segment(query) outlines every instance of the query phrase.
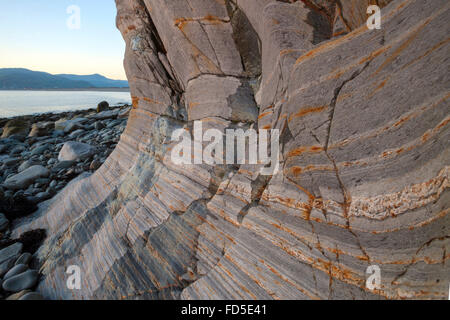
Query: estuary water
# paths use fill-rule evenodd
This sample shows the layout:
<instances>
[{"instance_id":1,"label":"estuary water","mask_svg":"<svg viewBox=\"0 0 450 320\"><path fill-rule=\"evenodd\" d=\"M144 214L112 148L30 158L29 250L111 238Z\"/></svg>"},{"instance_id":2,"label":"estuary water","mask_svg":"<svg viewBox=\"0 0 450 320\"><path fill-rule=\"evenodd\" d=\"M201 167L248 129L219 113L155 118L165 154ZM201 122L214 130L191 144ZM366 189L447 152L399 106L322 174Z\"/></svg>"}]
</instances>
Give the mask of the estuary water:
<instances>
[{"instance_id":1,"label":"estuary water","mask_svg":"<svg viewBox=\"0 0 450 320\"><path fill-rule=\"evenodd\" d=\"M111 106L122 104L131 104L131 97L129 91L121 90L109 91L105 90L93 91L88 90L82 91L27 91L23 90L5 91L0 90L0 118L51 112L61 112L95 108L100 101L108 101Z\"/></svg>"}]
</instances>

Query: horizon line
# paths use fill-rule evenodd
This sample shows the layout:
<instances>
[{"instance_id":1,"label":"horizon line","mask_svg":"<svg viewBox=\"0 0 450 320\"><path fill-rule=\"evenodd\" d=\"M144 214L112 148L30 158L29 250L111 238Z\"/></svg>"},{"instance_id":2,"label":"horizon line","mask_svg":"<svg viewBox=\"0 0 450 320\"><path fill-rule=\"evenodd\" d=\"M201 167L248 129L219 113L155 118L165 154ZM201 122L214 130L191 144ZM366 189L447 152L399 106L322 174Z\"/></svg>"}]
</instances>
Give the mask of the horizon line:
<instances>
[{"instance_id":1,"label":"horizon line","mask_svg":"<svg viewBox=\"0 0 450 320\"><path fill-rule=\"evenodd\" d=\"M104 77L110 80L124 81L128 81L128 79L117 79L109 78L106 76L100 73L83 74L69 73L51 73L46 71L38 70L34 70L22 67L0 67L0 71L2 69L22 69L35 72L41 72L49 74L54 76L63 75L73 75L82 76L99 75Z\"/></svg>"}]
</instances>

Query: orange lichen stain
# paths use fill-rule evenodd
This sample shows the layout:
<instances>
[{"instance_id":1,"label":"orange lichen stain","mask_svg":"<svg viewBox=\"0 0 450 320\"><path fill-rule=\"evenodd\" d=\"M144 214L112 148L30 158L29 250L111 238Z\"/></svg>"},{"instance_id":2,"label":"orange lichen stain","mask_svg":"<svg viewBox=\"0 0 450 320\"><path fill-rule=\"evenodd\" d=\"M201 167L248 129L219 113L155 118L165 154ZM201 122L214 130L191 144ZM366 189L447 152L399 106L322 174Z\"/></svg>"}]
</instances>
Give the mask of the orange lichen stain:
<instances>
[{"instance_id":1,"label":"orange lichen stain","mask_svg":"<svg viewBox=\"0 0 450 320\"><path fill-rule=\"evenodd\" d=\"M375 92L379 90L384 87L389 80L389 78L384 80L377 86L377 89L376 87Z\"/></svg>"},{"instance_id":2,"label":"orange lichen stain","mask_svg":"<svg viewBox=\"0 0 450 320\"><path fill-rule=\"evenodd\" d=\"M273 111L269 111L271 110L267 111L263 113L258 116L258 119L260 119L268 115L272 115L273 113Z\"/></svg>"},{"instance_id":3,"label":"orange lichen stain","mask_svg":"<svg viewBox=\"0 0 450 320\"><path fill-rule=\"evenodd\" d=\"M388 46L384 46L374 51L370 54L368 56L364 57L360 60L359 60L358 64L363 64L367 62L372 60L377 57L391 48L391 47L389 44Z\"/></svg>"},{"instance_id":4,"label":"orange lichen stain","mask_svg":"<svg viewBox=\"0 0 450 320\"><path fill-rule=\"evenodd\" d=\"M225 212L224 210L220 209L220 216L226 221L237 227L240 227L240 224L234 220L228 217ZM235 243L234 240L230 237L226 236L231 242Z\"/></svg>"},{"instance_id":5,"label":"orange lichen stain","mask_svg":"<svg viewBox=\"0 0 450 320\"><path fill-rule=\"evenodd\" d=\"M327 77L327 80L337 79L346 73L362 64L372 60L384 52L388 50L392 46L385 46L371 53L360 60L358 62L350 64L343 68L338 69L333 71L330 76Z\"/></svg>"},{"instance_id":6,"label":"orange lichen stain","mask_svg":"<svg viewBox=\"0 0 450 320\"><path fill-rule=\"evenodd\" d=\"M370 93L368 97L369 99L373 97L377 92L383 88L390 79L390 77L387 78L380 82L376 88L375 88L373 92Z\"/></svg>"},{"instance_id":7,"label":"orange lichen stain","mask_svg":"<svg viewBox=\"0 0 450 320\"><path fill-rule=\"evenodd\" d=\"M336 37L347 33L349 31L344 30L337 32L333 33L333 37Z\"/></svg>"},{"instance_id":8,"label":"orange lichen stain","mask_svg":"<svg viewBox=\"0 0 450 320\"><path fill-rule=\"evenodd\" d=\"M156 100L150 98L144 97L142 98L140 98L147 102L155 104L162 104L162 103Z\"/></svg>"},{"instance_id":9,"label":"orange lichen stain","mask_svg":"<svg viewBox=\"0 0 450 320\"><path fill-rule=\"evenodd\" d=\"M301 50L295 49L284 49L282 50L281 50L279 55L280 57L286 55L290 53L298 52Z\"/></svg>"},{"instance_id":10,"label":"orange lichen stain","mask_svg":"<svg viewBox=\"0 0 450 320\"><path fill-rule=\"evenodd\" d=\"M215 24L227 22L229 21L220 18L216 16L210 15L208 15L203 18L200 20L205 21Z\"/></svg>"},{"instance_id":11,"label":"orange lichen stain","mask_svg":"<svg viewBox=\"0 0 450 320\"><path fill-rule=\"evenodd\" d=\"M413 117L411 116L413 115L409 115L409 116L404 117L399 120L395 123L394 123L393 127L398 127L402 125L402 124L406 122Z\"/></svg>"},{"instance_id":12,"label":"orange lichen stain","mask_svg":"<svg viewBox=\"0 0 450 320\"><path fill-rule=\"evenodd\" d=\"M136 112L143 114L151 118L155 118L159 116L159 115L156 114L146 110L141 109L137 109Z\"/></svg>"},{"instance_id":13,"label":"orange lichen stain","mask_svg":"<svg viewBox=\"0 0 450 320\"><path fill-rule=\"evenodd\" d=\"M346 42L351 39L356 37L368 30L366 23L359 28L354 31L353 32L331 41L325 43L316 48L311 50L305 54L299 57L295 63L295 67L296 66L304 61L314 57L319 54L331 49L341 44Z\"/></svg>"},{"instance_id":14,"label":"orange lichen stain","mask_svg":"<svg viewBox=\"0 0 450 320\"><path fill-rule=\"evenodd\" d=\"M302 168L300 167L294 166L296 167L292 167L291 170L292 174L295 176L297 176L301 174L302 172Z\"/></svg>"},{"instance_id":15,"label":"orange lichen stain","mask_svg":"<svg viewBox=\"0 0 450 320\"><path fill-rule=\"evenodd\" d=\"M133 108L137 108L139 103L139 99L138 97L134 97L133 95L132 100L132 104Z\"/></svg>"},{"instance_id":16,"label":"orange lichen stain","mask_svg":"<svg viewBox=\"0 0 450 320\"><path fill-rule=\"evenodd\" d=\"M283 120L286 118L287 118L287 114L281 114L279 118L278 117L278 121Z\"/></svg>"},{"instance_id":17,"label":"orange lichen stain","mask_svg":"<svg viewBox=\"0 0 450 320\"><path fill-rule=\"evenodd\" d=\"M253 176L254 172L244 169L241 167L238 171L238 173L243 174L250 176Z\"/></svg>"},{"instance_id":18,"label":"orange lichen stain","mask_svg":"<svg viewBox=\"0 0 450 320\"><path fill-rule=\"evenodd\" d=\"M191 109L199 105L201 103L191 102L190 102L188 107L190 108L188 109Z\"/></svg>"},{"instance_id":19,"label":"orange lichen stain","mask_svg":"<svg viewBox=\"0 0 450 320\"><path fill-rule=\"evenodd\" d=\"M324 148L321 146L303 146L305 147L300 147L292 150L287 154L287 158L292 157L298 156L304 153L318 153L324 151Z\"/></svg>"},{"instance_id":20,"label":"orange lichen stain","mask_svg":"<svg viewBox=\"0 0 450 320\"><path fill-rule=\"evenodd\" d=\"M291 167L290 171L293 173L294 173L294 171L298 173L301 173L313 171L333 171L335 170L334 167L321 165L319 166L309 165L305 167ZM296 168L293 170L291 169Z\"/></svg>"},{"instance_id":21,"label":"orange lichen stain","mask_svg":"<svg viewBox=\"0 0 450 320\"><path fill-rule=\"evenodd\" d=\"M295 209L302 211L309 211L311 210L311 206L307 203L298 201L298 200L286 197L276 196L271 196L264 194L262 197L262 199L268 202L276 202L281 204L287 207Z\"/></svg>"},{"instance_id":22,"label":"orange lichen stain","mask_svg":"<svg viewBox=\"0 0 450 320\"><path fill-rule=\"evenodd\" d=\"M447 39L440 42L435 45L430 49L420 56L412 60L403 66L402 69L404 69L417 62L418 61L419 61L437 49L450 41L450 38L447 38Z\"/></svg>"},{"instance_id":23,"label":"orange lichen stain","mask_svg":"<svg viewBox=\"0 0 450 320\"><path fill-rule=\"evenodd\" d=\"M383 151L382 157L385 158L392 154L394 152L390 151L385 151L384 153Z\"/></svg>"},{"instance_id":24,"label":"orange lichen stain","mask_svg":"<svg viewBox=\"0 0 450 320\"><path fill-rule=\"evenodd\" d=\"M437 131L441 129L445 126L450 122L450 118L448 118L446 119L439 124L435 129L435 131Z\"/></svg>"},{"instance_id":25,"label":"orange lichen stain","mask_svg":"<svg viewBox=\"0 0 450 320\"><path fill-rule=\"evenodd\" d=\"M217 24L230 22L228 20L222 19L216 16L211 15L207 15L207 16L200 18L184 18L184 17L176 19L173 24L178 27L180 30L184 30L183 29L187 23L192 22L199 22L203 21L207 22L211 24Z\"/></svg>"},{"instance_id":26,"label":"orange lichen stain","mask_svg":"<svg viewBox=\"0 0 450 320\"><path fill-rule=\"evenodd\" d=\"M262 129L268 130L272 128L271 124L270 124L263 126Z\"/></svg>"},{"instance_id":27,"label":"orange lichen stain","mask_svg":"<svg viewBox=\"0 0 450 320\"><path fill-rule=\"evenodd\" d=\"M333 79L337 79L341 77L347 70L338 70L338 71L334 73L334 74L327 78L327 80Z\"/></svg>"},{"instance_id":28,"label":"orange lichen stain","mask_svg":"<svg viewBox=\"0 0 450 320\"><path fill-rule=\"evenodd\" d=\"M313 113L319 113L329 107L327 106L318 106L314 107L309 107L301 109L300 111L296 113L291 115L288 120L288 122L290 122L295 118L303 117L304 116Z\"/></svg>"},{"instance_id":29,"label":"orange lichen stain","mask_svg":"<svg viewBox=\"0 0 450 320\"><path fill-rule=\"evenodd\" d=\"M431 135L429 132L426 132L421 138L422 141L425 142L428 140L429 140L429 139Z\"/></svg>"},{"instance_id":30,"label":"orange lichen stain","mask_svg":"<svg viewBox=\"0 0 450 320\"><path fill-rule=\"evenodd\" d=\"M131 25L127 27L129 28L128 29L129 31L136 30L136 26L132 25Z\"/></svg>"},{"instance_id":31,"label":"orange lichen stain","mask_svg":"<svg viewBox=\"0 0 450 320\"><path fill-rule=\"evenodd\" d=\"M192 19L180 18L178 19L176 19L174 23L176 27L177 27L181 30L183 30L185 25L190 21L194 21Z\"/></svg>"}]
</instances>

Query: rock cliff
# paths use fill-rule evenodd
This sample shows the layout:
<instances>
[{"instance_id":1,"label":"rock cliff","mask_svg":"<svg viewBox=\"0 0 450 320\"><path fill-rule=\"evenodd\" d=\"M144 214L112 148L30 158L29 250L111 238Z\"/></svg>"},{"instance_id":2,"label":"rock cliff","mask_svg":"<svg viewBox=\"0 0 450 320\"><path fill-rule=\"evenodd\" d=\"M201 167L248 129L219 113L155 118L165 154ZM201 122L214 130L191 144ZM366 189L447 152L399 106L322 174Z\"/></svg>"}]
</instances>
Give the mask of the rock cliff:
<instances>
[{"instance_id":1,"label":"rock cliff","mask_svg":"<svg viewBox=\"0 0 450 320\"><path fill-rule=\"evenodd\" d=\"M38 252L43 276L38 290L47 298L87 299L306 299L447 299L450 278L449 153L449 37L450 3L446 0L315 0L293 1L255 0L117 0L117 24L126 42L125 67L134 101L126 130L115 150L98 172L74 181L30 219L23 221L13 232L17 236L26 231L46 228L48 237ZM201 121L204 128L280 129L280 169L268 177L260 174L261 165L176 165L171 161L172 133L180 127L191 133L196 119ZM381 30L369 30L365 24L368 4L383 6ZM68 290L65 271L69 265L79 265L82 272L82 290ZM377 264L381 271L381 285L372 291L366 287L367 267Z\"/></svg>"}]
</instances>

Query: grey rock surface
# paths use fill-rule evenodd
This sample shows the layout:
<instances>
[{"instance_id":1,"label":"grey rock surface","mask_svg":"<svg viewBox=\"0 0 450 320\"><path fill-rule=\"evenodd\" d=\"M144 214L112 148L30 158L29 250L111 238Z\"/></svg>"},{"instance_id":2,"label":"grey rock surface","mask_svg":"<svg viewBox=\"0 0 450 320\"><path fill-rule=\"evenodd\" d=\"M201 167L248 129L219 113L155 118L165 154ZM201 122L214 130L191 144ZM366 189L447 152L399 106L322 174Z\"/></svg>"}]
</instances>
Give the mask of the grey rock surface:
<instances>
[{"instance_id":1,"label":"grey rock surface","mask_svg":"<svg viewBox=\"0 0 450 320\"><path fill-rule=\"evenodd\" d=\"M46 228L49 235L36 255L42 263L42 280L37 288L45 297L75 299L447 299L450 279L449 150L449 53L448 30L450 3L446 0L407 0L377 1L382 7L382 30L369 30L364 23L369 0L311 1L239 0L232 1L154 0L117 0L117 24L126 43L125 67L129 80L133 104L128 124L114 152L93 175L73 181L34 216L13 229L13 237L37 228ZM201 120L204 129L280 129L280 171L268 176L261 175L259 165L179 165L171 161L172 135L178 128L193 134L193 120ZM75 292L66 288L66 264L77 264L84 272L83 288ZM370 289L366 285L368 267L377 265L382 273L380 288ZM107 129L101 128L98 135L114 139Z\"/></svg>"}]
</instances>

